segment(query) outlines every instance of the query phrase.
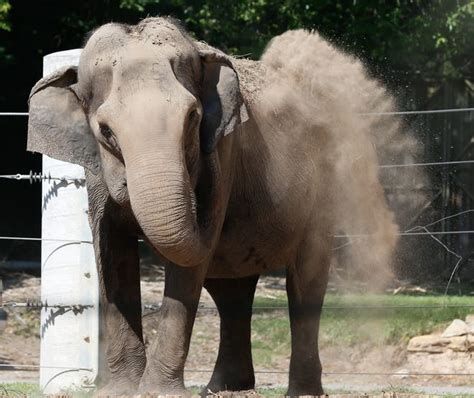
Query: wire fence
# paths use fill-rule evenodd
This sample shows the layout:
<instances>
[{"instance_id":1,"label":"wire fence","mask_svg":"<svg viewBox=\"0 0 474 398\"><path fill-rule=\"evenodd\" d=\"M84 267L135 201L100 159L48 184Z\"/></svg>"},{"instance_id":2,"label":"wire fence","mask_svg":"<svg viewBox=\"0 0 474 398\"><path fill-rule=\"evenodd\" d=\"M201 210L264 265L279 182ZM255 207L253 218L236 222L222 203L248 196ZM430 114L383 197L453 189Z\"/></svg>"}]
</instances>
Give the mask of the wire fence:
<instances>
[{"instance_id":1,"label":"wire fence","mask_svg":"<svg viewBox=\"0 0 474 398\"><path fill-rule=\"evenodd\" d=\"M455 308L459 309L474 308L474 304L437 304L431 305L426 305L323 305L322 310L342 310L346 311L365 310L396 310L419 309L451 309ZM23 302L10 301L0 304L0 308L35 310L44 310L57 308L81 311L87 309L94 308L94 305L74 304L53 304L53 305L36 300L28 300ZM288 305L254 305L252 310L265 310L269 311L288 310ZM158 312L162 308L162 303L150 303L148 304L143 304L142 309L146 311ZM199 305L197 311L217 311L217 307L210 305Z\"/></svg>"},{"instance_id":2,"label":"wire fence","mask_svg":"<svg viewBox=\"0 0 474 398\"><path fill-rule=\"evenodd\" d=\"M35 182L48 181L48 182L55 181L62 181L73 182L81 184L85 182L85 178L75 178L66 176L58 177L52 177L50 174L46 175L41 174L43 173L30 171L30 174L20 174L0 175L0 179L18 180L17 181L25 180L29 180L30 184Z\"/></svg>"},{"instance_id":3,"label":"wire fence","mask_svg":"<svg viewBox=\"0 0 474 398\"><path fill-rule=\"evenodd\" d=\"M422 115L431 114L446 113L469 112L474 112L474 108L468 107L463 108L447 108L443 109L423 110L398 111L392 112L368 112L360 113L360 115L369 116L375 115L376 116L389 116L412 115ZM0 116L28 116L28 112L0 112Z\"/></svg>"},{"instance_id":4,"label":"wire fence","mask_svg":"<svg viewBox=\"0 0 474 398\"><path fill-rule=\"evenodd\" d=\"M438 237L444 236L465 234L469 235L474 233L474 230L431 231L427 228L447 219L474 212L474 209L469 209L447 217L442 218L426 225L416 226L397 234L402 237L429 236L442 246L449 253L457 257L457 261L454 267L445 292L446 293L463 257L440 241ZM465 309L474 308L474 303L471 305L447 304L426 305L324 305L322 310L342 310L346 311L373 310L381 311L398 310L437 309L446 309L450 308ZM93 305L75 304L50 304L36 300L12 301L2 302L0 285L0 308L9 309L38 310L61 309L79 312L95 307ZM329 372L323 371L323 375L377 376L437 377L450 376L473 377L474 373L464 372L359 372L355 371L341 372ZM81 185L86 181L82 178L74 178L66 176L53 176L31 171L27 174L14 174L0 175L0 179L6 179L18 181L26 180L32 183L44 181L66 181ZM377 115L396 116L404 115L408 116L415 115L466 112L474 112L474 108L456 108L454 109L441 109L379 113L361 113L365 116ZM378 166L383 169L414 167L430 167L462 165L474 164L474 160L447 161L400 164L385 164ZM45 366L10 363L0 363L0 369L27 370L45 368L69 371L84 371L93 372L93 369L87 368L56 366ZM0 240L43 242L55 242L71 244L93 244L88 240L75 240L56 238L45 238L10 236L0 236ZM350 239L346 243L333 249L334 250L356 243L362 238L370 238L371 234L361 233L363 234L335 234L334 239ZM252 309L260 311L288 311L288 306L279 302L274 305L255 305ZM147 303L142 306L145 316L154 314L161 309L162 303ZM28 116L28 112L0 112L0 116L13 117L23 117ZM287 371L256 369L255 374L288 374ZM212 305L199 305L198 311L217 311L217 307ZM212 369L184 369L188 373L213 373Z\"/></svg>"},{"instance_id":5,"label":"wire fence","mask_svg":"<svg viewBox=\"0 0 474 398\"><path fill-rule=\"evenodd\" d=\"M324 371L323 369L322 374L327 376L338 375L361 376L400 376L415 377L438 376L459 376L463 377L466 376L470 377L474 376L474 373L460 372L462 373L446 372L368 372L338 372ZM0 364L0 371L2 368L7 369L39 369L44 368L48 369L69 370L73 370L93 372L93 369L87 368L50 366L15 364ZM262 369L253 370L255 374L281 374L288 375L289 371ZM214 369L185 369L183 370L188 373L212 373Z\"/></svg>"}]
</instances>

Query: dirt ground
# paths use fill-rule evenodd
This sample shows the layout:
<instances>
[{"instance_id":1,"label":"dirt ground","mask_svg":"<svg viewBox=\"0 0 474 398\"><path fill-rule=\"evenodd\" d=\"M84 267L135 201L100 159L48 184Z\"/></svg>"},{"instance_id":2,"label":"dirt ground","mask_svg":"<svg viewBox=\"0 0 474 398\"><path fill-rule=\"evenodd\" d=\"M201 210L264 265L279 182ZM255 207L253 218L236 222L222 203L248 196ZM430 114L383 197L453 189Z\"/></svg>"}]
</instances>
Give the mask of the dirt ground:
<instances>
[{"instance_id":1,"label":"dirt ground","mask_svg":"<svg viewBox=\"0 0 474 398\"><path fill-rule=\"evenodd\" d=\"M367 343L342 347L336 343L320 348L324 371L337 374L324 375L325 387L345 390L371 386L375 388L392 389L421 386L472 386L474 381L472 377L446 377L442 379L430 377L413 377L402 375L389 376L385 375L371 376L359 374L369 372L388 373L405 372L406 351L404 346L377 346ZM40 342L39 337L39 311L30 311L8 310L9 317L6 328L0 336L0 364L38 365L39 361ZM189 385L204 385L210 376L207 371L212 369L217 353L219 330L219 319L216 312L203 309L198 312L186 369L186 380ZM3 279L4 285L3 302L15 301L22 302L26 299L38 300L40 296L40 278L17 274ZM255 369L265 372L256 374L258 387L287 385L287 373L289 362L289 352L272 362L271 367L263 367L256 362ZM142 282L143 303L158 303L161 299L164 285L162 276L157 269L153 278L145 276ZM284 278L270 277L263 277L258 285L257 296L272 298L284 291ZM37 369L23 370L15 369L0 369L0 382L23 381L38 382L39 373ZM156 314L144 315L145 340L148 345L156 331ZM213 305L212 300L207 292L203 292L201 302L204 307ZM347 375L346 372L355 372L359 375ZM287 312L282 312L282 316L287 316ZM264 373L270 371L279 373Z\"/></svg>"}]
</instances>

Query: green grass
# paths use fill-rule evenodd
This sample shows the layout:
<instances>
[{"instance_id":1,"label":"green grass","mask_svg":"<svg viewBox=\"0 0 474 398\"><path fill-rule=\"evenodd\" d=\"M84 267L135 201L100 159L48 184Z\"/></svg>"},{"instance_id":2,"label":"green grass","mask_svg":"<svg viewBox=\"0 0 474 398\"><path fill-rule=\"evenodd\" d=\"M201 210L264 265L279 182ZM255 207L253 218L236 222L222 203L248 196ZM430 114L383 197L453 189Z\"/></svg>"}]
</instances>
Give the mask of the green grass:
<instances>
[{"instance_id":1,"label":"green grass","mask_svg":"<svg viewBox=\"0 0 474 398\"><path fill-rule=\"evenodd\" d=\"M438 296L378 295L343 295L327 294L325 302L325 309L322 314L320 333L320 346L349 346L369 342L373 344L406 344L412 337L444 329L454 318L464 319L467 314L474 313L474 308L454 308L449 306L456 305L474 305L474 296ZM255 362L263 366L271 366L273 361L290 352L290 342L288 312L284 310L263 310L255 309L252 327L253 351ZM286 296L282 294L275 299L256 297L254 307L279 307L287 305ZM405 308L355 308L343 309L330 307L344 307L346 306L372 306L407 307ZM442 308L431 308L434 306L448 306Z\"/></svg>"},{"instance_id":2,"label":"green grass","mask_svg":"<svg viewBox=\"0 0 474 398\"><path fill-rule=\"evenodd\" d=\"M43 397L38 384L32 383L17 382L15 383L0 383L0 396L17 397L39 398ZM76 398L92 398L95 392L91 391L85 391L69 390L59 395L64 396L70 396Z\"/></svg>"},{"instance_id":3,"label":"green grass","mask_svg":"<svg viewBox=\"0 0 474 398\"><path fill-rule=\"evenodd\" d=\"M38 384L30 383L24 383L18 382L16 383L0 383L0 396L17 397L21 397L25 396L32 397L39 397L41 396Z\"/></svg>"}]
</instances>

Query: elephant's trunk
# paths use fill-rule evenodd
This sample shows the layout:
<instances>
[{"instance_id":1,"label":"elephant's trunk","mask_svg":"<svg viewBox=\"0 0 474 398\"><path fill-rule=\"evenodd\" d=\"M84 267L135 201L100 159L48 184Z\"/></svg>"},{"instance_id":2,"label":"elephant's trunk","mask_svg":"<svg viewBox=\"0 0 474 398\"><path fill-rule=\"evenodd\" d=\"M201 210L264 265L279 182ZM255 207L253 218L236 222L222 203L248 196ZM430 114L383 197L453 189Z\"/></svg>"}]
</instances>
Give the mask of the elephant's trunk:
<instances>
[{"instance_id":1,"label":"elephant's trunk","mask_svg":"<svg viewBox=\"0 0 474 398\"><path fill-rule=\"evenodd\" d=\"M146 238L156 250L173 263L183 266L194 266L206 261L211 251L209 235L198 224L196 196L192 188L181 147L165 151L161 146L159 152L143 153L133 159L126 160L127 181L132 209L140 226Z\"/></svg>"}]
</instances>

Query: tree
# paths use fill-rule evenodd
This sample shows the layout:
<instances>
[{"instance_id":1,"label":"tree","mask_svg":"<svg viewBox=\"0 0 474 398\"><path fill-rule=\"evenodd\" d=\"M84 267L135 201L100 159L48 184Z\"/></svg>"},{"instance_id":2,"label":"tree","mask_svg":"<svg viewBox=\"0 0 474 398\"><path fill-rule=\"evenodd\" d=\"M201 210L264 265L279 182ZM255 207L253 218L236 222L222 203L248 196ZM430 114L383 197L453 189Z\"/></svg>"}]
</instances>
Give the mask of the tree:
<instances>
[{"instance_id":1,"label":"tree","mask_svg":"<svg viewBox=\"0 0 474 398\"><path fill-rule=\"evenodd\" d=\"M32 33L34 44L40 53L56 49L79 46L86 32L103 23L111 21L134 23L148 15L171 15L183 20L189 30L199 38L232 53L258 58L270 39L286 30L299 28L314 29L332 41L361 58L378 74L388 77L406 74L417 74L429 77L473 77L474 67L471 60L474 48L474 0L399 0L395 3L376 0L320 0L316 1L298 0L107 0L98 1L64 2L58 0L38 0L25 6L25 0L0 0L0 29L12 31L6 35L8 44L0 52L0 61L8 56L15 57L17 46L15 33L19 30Z\"/></svg>"},{"instance_id":2,"label":"tree","mask_svg":"<svg viewBox=\"0 0 474 398\"><path fill-rule=\"evenodd\" d=\"M8 0L0 0L0 29L3 30L10 30L10 25L7 18L8 16L8 11L10 10L11 6Z\"/></svg>"},{"instance_id":3,"label":"tree","mask_svg":"<svg viewBox=\"0 0 474 398\"><path fill-rule=\"evenodd\" d=\"M8 20L8 13L11 7L11 6L8 0L0 0L0 30L6 31L10 31L11 27ZM5 59L7 58L5 49L6 48L1 45L0 46L0 60Z\"/></svg>"},{"instance_id":4,"label":"tree","mask_svg":"<svg viewBox=\"0 0 474 398\"><path fill-rule=\"evenodd\" d=\"M474 0L445 1L441 0L400 0L395 3L376 0L355 0L351 2L344 0L242 0L238 1L226 0L217 1L211 0L121 0L119 6L139 13L152 15L170 13L183 20L191 31L201 38L230 52L258 58L265 46L272 37L289 29L303 28L316 30L332 41L363 58L373 69L385 73L392 71L440 77L460 77L473 76L473 65L471 60L474 48Z\"/></svg>"}]
</instances>

